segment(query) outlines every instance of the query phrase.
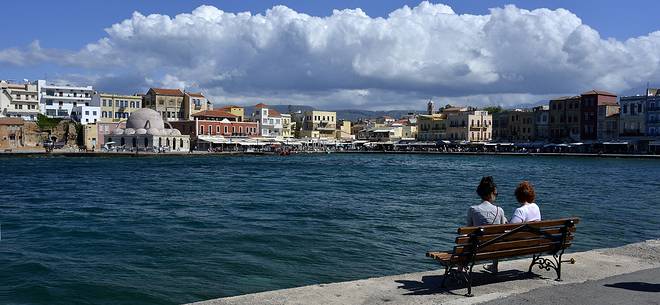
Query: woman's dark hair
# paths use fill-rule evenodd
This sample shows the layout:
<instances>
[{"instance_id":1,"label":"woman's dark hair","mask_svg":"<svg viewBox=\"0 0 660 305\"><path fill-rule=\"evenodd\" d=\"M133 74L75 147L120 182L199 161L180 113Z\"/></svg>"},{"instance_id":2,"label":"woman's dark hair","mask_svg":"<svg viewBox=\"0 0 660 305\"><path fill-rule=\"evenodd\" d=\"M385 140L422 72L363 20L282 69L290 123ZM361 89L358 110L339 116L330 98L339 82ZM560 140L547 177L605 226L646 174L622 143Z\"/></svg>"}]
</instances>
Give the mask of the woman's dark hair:
<instances>
[{"instance_id":1,"label":"woman's dark hair","mask_svg":"<svg viewBox=\"0 0 660 305\"><path fill-rule=\"evenodd\" d=\"M495 192L497 186L495 184L492 176L486 176L481 179L479 186L478 186L476 191L479 196L484 200L488 200L490 195Z\"/></svg>"},{"instance_id":2,"label":"woman's dark hair","mask_svg":"<svg viewBox=\"0 0 660 305\"><path fill-rule=\"evenodd\" d=\"M530 203L534 202L535 198L535 192L533 187L532 184L527 181L522 181L518 186L515 191L515 195L518 201L518 202L523 203L525 202Z\"/></svg>"}]
</instances>

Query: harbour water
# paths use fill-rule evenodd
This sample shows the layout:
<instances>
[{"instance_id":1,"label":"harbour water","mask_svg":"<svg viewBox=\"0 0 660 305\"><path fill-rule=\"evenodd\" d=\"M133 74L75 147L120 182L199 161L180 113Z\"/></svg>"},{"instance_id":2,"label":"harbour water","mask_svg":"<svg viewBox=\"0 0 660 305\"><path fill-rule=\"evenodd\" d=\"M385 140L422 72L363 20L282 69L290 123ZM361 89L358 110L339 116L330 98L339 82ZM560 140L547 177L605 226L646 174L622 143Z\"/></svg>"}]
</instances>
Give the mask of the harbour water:
<instances>
[{"instance_id":1,"label":"harbour water","mask_svg":"<svg viewBox=\"0 0 660 305\"><path fill-rule=\"evenodd\" d=\"M612 246L660 237L660 164L658 160L496 156L326 154L286 156L225 156L114 158L0 158L0 304L173 304L275 289L434 269L439 266L423 256L426 250L450 248L456 227L464 223L467 206L480 202L474 191L481 175L493 175L498 184L499 202L509 218L516 206L512 190L520 180L530 180L537 187L537 201L546 219L570 216L582 217L573 251Z\"/></svg>"}]
</instances>

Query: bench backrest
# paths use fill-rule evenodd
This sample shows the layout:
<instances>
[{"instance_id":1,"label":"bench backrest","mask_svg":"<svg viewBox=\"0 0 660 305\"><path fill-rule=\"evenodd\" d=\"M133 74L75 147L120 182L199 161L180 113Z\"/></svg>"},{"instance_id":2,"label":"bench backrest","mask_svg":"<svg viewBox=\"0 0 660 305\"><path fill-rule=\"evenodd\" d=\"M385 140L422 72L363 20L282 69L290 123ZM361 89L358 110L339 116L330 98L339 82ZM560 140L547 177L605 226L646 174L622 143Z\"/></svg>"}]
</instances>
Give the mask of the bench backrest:
<instances>
[{"instance_id":1,"label":"bench backrest","mask_svg":"<svg viewBox=\"0 0 660 305\"><path fill-rule=\"evenodd\" d=\"M575 225L579 222L579 218L560 219L514 224L492 225L464 227L459 228L453 253L457 256L467 259L482 260L502 258L541 253L554 253L570 247L575 229Z\"/></svg>"}]
</instances>

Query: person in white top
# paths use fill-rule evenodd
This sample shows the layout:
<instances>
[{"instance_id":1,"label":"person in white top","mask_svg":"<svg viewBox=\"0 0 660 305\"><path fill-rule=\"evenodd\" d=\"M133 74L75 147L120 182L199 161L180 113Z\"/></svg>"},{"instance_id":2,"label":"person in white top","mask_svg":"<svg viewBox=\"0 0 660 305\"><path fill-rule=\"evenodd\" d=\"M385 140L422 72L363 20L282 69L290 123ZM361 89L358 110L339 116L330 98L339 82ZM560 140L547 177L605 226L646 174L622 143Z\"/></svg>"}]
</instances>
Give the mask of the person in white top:
<instances>
[{"instance_id":1,"label":"person in white top","mask_svg":"<svg viewBox=\"0 0 660 305\"><path fill-rule=\"evenodd\" d=\"M541 219L540 209L536 203L534 203L535 199L535 192L533 186L527 181L522 181L518 186L515 191L516 198L520 205L520 207L515 210L513 216L510 221L510 223L520 223L534 221L540 221Z\"/></svg>"}]
</instances>

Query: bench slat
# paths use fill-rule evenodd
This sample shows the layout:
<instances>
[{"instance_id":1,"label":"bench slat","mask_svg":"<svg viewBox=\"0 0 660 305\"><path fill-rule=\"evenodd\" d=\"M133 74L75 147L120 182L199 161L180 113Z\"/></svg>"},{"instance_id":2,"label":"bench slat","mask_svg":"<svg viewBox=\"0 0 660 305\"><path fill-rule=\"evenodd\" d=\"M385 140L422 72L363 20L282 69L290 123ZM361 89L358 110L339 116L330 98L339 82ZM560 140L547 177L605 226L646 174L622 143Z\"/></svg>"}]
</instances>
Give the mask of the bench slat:
<instances>
[{"instance_id":1,"label":"bench slat","mask_svg":"<svg viewBox=\"0 0 660 305\"><path fill-rule=\"evenodd\" d=\"M506 250L531 247L533 246L550 245L561 246L562 240L555 240L547 238L537 238L535 239L531 239L508 241L498 242L479 249L478 252L483 253ZM454 249L454 253L458 255L466 255L471 251L472 247L468 245L469 246L456 246ZM573 240L573 236L567 236L567 243Z\"/></svg>"},{"instance_id":2,"label":"bench slat","mask_svg":"<svg viewBox=\"0 0 660 305\"><path fill-rule=\"evenodd\" d=\"M519 232L509 235L503 239L503 241L510 240L517 240L522 239L537 238L542 235L536 233L530 232ZM470 244L470 236L459 236L455 238L455 243L459 245L466 244ZM477 238L478 242L483 242L488 241L501 235L502 233L497 234L492 234L484 235ZM541 232L552 235L560 235L562 228L552 228L550 229L542 229ZM569 235L577 230L574 226L567 229Z\"/></svg>"},{"instance_id":3,"label":"bench slat","mask_svg":"<svg viewBox=\"0 0 660 305\"><path fill-rule=\"evenodd\" d=\"M503 224L501 225L487 225L479 227L479 226L462 227L458 228L458 234L471 234L477 232L483 227L483 234L490 234L503 233L506 231L514 229L518 227L523 224ZM562 226L568 221L572 220L575 224L579 224L579 218L566 218L564 219L550 220L524 223L534 228L557 227Z\"/></svg>"},{"instance_id":4,"label":"bench slat","mask_svg":"<svg viewBox=\"0 0 660 305\"><path fill-rule=\"evenodd\" d=\"M546 253L553 251L557 249L556 245L544 245L532 247L515 249L498 251L482 253L478 253L475 259L476 261L497 259L514 257L526 255ZM564 245L566 249L572 245L568 243Z\"/></svg>"}]
</instances>

